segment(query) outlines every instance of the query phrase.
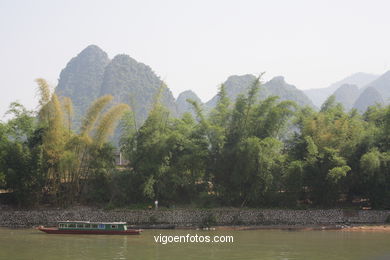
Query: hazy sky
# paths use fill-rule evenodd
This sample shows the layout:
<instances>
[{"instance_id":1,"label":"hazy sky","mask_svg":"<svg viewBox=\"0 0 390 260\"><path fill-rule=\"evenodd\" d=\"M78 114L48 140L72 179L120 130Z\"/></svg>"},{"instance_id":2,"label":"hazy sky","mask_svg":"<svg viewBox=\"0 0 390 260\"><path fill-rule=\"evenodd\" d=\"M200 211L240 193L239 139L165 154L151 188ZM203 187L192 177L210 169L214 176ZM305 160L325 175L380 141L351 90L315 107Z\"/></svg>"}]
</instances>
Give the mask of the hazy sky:
<instances>
[{"instance_id":1,"label":"hazy sky","mask_svg":"<svg viewBox=\"0 0 390 260\"><path fill-rule=\"evenodd\" d=\"M302 89L324 87L354 72L366 72L380 74L390 69L390 1L324 1L287 0L283 1L208 0L146 1L48 0L0 0L0 85L1 89L0 104L0 116L4 113L10 102L18 100L30 108L36 107L36 87L33 79L40 77L46 78L55 86L61 70L69 60L90 44L96 44L108 53L110 58L119 53L125 53L139 61L149 65L166 82L176 97L182 91L192 88L205 102L217 92L217 85L224 81L229 75L266 72L265 80L282 74L288 82Z\"/></svg>"}]
</instances>

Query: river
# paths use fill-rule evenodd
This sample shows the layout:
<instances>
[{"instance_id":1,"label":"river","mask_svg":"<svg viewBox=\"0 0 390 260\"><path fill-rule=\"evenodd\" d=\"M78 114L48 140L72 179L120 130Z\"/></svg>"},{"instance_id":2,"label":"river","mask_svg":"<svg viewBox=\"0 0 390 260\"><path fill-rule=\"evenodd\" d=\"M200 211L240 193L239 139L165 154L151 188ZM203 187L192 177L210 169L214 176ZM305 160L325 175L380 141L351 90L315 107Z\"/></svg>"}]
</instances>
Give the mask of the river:
<instances>
[{"instance_id":1,"label":"river","mask_svg":"<svg viewBox=\"0 0 390 260\"><path fill-rule=\"evenodd\" d=\"M356 232L334 231L290 231L268 230L240 231L207 231L185 230L147 230L138 236L81 235L49 235L33 229L16 229L0 228L0 259L30 259L50 260L63 259L156 259L160 260L185 259L229 259L288 260L292 259L323 260L357 260L361 259L386 260L390 259L390 232ZM234 243L170 243L164 244L155 242L155 236L185 236L189 234L193 236L233 236Z\"/></svg>"}]
</instances>

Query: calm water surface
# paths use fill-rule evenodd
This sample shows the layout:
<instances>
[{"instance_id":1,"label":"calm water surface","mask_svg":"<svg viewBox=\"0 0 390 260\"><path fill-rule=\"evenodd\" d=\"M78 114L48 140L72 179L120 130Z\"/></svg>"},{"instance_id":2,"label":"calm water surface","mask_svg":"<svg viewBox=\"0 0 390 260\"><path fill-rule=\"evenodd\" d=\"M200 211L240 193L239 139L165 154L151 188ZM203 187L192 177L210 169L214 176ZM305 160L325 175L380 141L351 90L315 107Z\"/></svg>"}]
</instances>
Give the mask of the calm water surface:
<instances>
[{"instance_id":1,"label":"calm water surface","mask_svg":"<svg viewBox=\"0 0 390 260\"><path fill-rule=\"evenodd\" d=\"M270 259L285 260L296 259L319 260L341 260L357 259L390 260L390 233L380 232L352 232L330 231L279 231L275 230L239 231L152 230L148 230L139 236L75 235L49 235L33 229L12 229L0 228L0 259L40 259L44 260L67 259L157 259L163 260L182 259L257 259L261 260ZM234 235L234 243L221 244L191 243L176 243L164 245L154 242L153 235L184 235L189 234L194 235Z\"/></svg>"}]
</instances>

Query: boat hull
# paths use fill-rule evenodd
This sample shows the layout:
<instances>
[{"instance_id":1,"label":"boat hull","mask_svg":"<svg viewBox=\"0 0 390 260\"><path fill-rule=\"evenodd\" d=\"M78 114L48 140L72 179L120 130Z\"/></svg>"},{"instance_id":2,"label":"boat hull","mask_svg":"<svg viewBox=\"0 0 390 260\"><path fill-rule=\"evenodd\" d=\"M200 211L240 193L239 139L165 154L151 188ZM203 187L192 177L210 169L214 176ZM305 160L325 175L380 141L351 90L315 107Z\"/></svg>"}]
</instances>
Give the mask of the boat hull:
<instances>
[{"instance_id":1,"label":"boat hull","mask_svg":"<svg viewBox=\"0 0 390 260\"><path fill-rule=\"evenodd\" d=\"M141 230L135 230L135 229L120 231L100 230L65 230L56 228L38 227L38 231L39 230L48 234L81 234L102 235L139 235L141 232Z\"/></svg>"}]
</instances>

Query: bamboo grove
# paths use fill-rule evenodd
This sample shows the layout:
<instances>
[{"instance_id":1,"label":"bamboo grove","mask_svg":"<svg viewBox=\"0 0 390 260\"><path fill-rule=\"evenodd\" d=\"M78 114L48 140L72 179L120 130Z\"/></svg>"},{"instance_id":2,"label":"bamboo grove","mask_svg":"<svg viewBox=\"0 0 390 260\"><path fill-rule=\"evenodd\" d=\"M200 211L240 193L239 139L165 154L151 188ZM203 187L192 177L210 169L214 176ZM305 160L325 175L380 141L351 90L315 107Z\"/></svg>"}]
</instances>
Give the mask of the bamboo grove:
<instances>
[{"instance_id":1,"label":"bamboo grove","mask_svg":"<svg viewBox=\"0 0 390 260\"><path fill-rule=\"evenodd\" d=\"M76 132L72 131L72 116L73 112L71 99L67 98L59 99L56 94L52 93L46 81L42 79L37 80L40 99L39 104L39 111L35 114L27 110L21 105L17 103L12 103L9 112L14 117L6 124L1 126L1 156L2 180L6 187L12 190L19 205L34 205L48 199L47 203L53 203L59 205L69 205L79 198L90 176L102 171L109 171L114 165L112 161L114 148L107 143L107 138L114 129L116 123L123 113L129 109L127 105L119 104L105 111L105 109L112 99L112 96L104 96L96 100L90 107L82 123L80 130Z\"/></svg>"},{"instance_id":2,"label":"bamboo grove","mask_svg":"<svg viewBox=\"0 0 390 260\"><path fill-rule=\"evenodd\" d=\"M376 208L390 208L390 107L372 106L362 115L354 110L347 112L331 96L318 111L308 107L298 107L293 101L280 101L277 96L258 101L258 93L261 89L260 76L253 84L246 95L241 95L233 102L227 98L224 86L220 87L218 103L212 111L204 111L200 105L190 100L196 116L186 113L180 118L171 118L167 109L160 104L158 94L145 122L140 127L136 127L133 110L123 103L111 107L112 96L102 96L91 105L82 122L80 128L74 131L71 100L58 97L52 93L44 80L38 79L40 99L38 112L33 113L17 103L11 104L9 112L13 117L6 123L0 124L0 187L11 192L13 201L21 206L36 205L46 203L61 205L80 203L106 205L117 207L147 204L156 199L163 205L168 207L178 205L201 207L233 206L238 207L324 207L366 205ZM120 148L128 163L123 167L116 167L114 161L114 146L108 141L118 123L121 132Z\"/></svg>"}]
</instances>

